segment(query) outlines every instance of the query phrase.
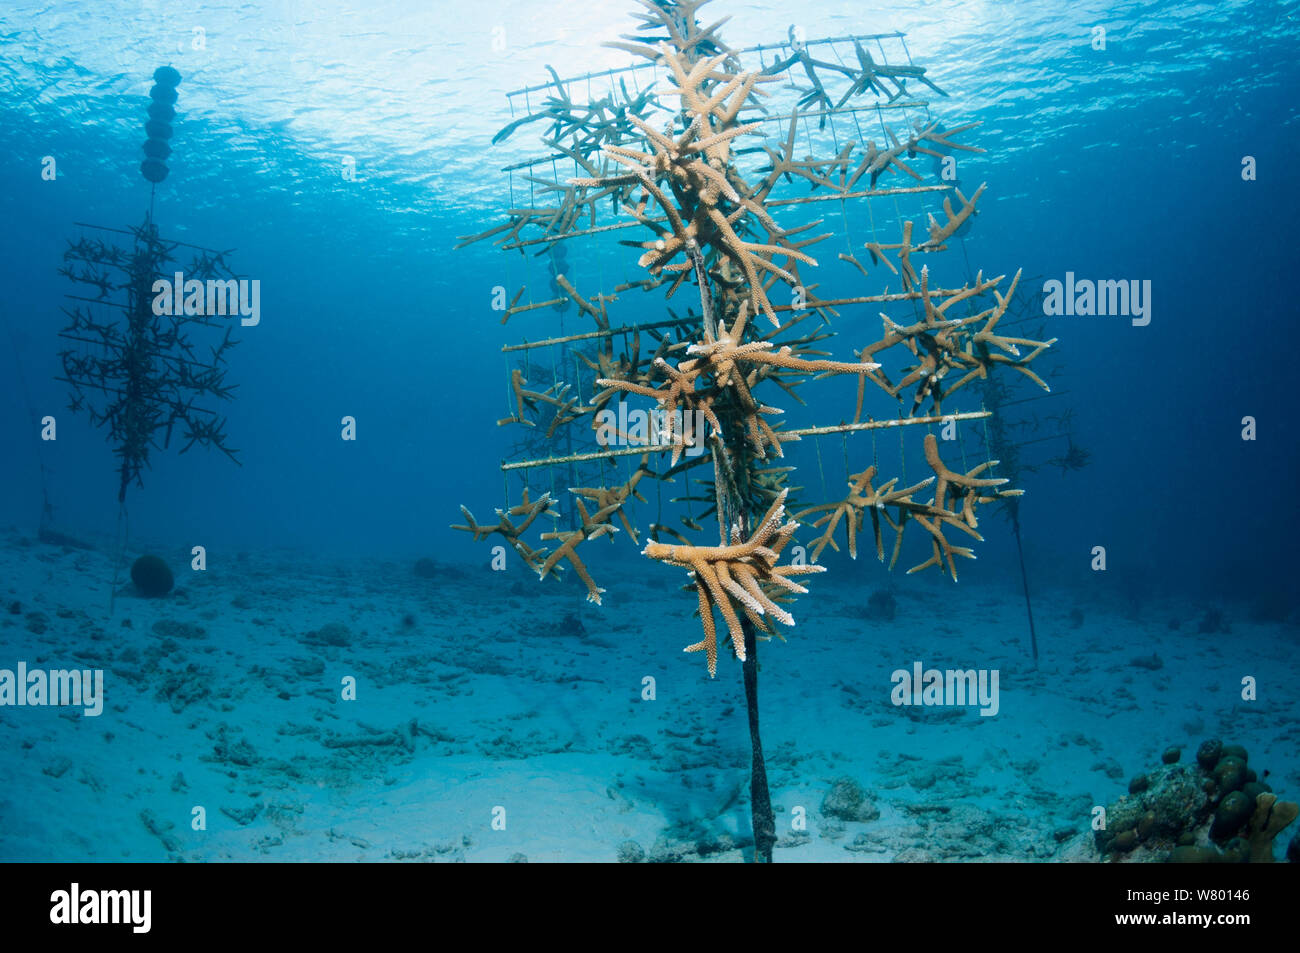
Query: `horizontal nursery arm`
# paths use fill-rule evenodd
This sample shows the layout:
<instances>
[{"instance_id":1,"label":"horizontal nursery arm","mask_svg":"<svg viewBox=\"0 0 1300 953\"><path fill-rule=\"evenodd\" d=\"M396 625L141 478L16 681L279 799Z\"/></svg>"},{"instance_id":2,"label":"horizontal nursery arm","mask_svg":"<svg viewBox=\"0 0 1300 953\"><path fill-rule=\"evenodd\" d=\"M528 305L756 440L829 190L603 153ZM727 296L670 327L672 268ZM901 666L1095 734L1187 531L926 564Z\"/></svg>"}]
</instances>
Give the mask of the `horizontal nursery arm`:
<instances>
[{"instance_id":1,"label":"horizontal nursery arm","mask_svg":"<svg viewBox=\"0 0 1300 953\"><path fill-rule=\"evenodd\" d=\"M989 411L970 412L872 421L782 431L778 431L778 436L784 439L796 439L806 436L813 436L920 425L945 423L950 420L972 420L988 418L992 415ZM651 452L669 452L673 449L672 445L640 445L613 449L505 463L501 465L501 471L508 471L601 460L613 457L639 455Z\"/></svg>"}]
</instances>

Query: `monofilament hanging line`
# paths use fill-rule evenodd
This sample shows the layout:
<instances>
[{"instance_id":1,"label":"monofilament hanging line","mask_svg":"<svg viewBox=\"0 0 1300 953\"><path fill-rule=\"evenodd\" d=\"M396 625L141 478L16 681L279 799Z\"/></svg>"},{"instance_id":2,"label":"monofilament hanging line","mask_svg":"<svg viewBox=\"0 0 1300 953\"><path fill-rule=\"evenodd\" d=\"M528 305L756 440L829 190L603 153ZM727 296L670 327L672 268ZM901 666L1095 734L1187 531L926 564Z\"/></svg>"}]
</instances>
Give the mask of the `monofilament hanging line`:
<instances>
[{"instance_id":1,"label":"monofilament hanging line","mask_svg":"<svg viewBox=\"0 0 1300 953\"><path fill-rule=\"evenodd\" d=\"M899 434L900 474L900 480L905 486L908 482L906 472L906 459L904 433L903 428L899 427ZM900 420L906 420L901 409L898 411Z\"/></svg>"},{"instance_id":2,"label":"monofilament hanging line","mask_svg":"<svg viewBox=\"0 0 1300 953\"><path fill-rule=\"evenodd\" d=\"M129 521L126 503L120 500L115 535L115 545L114 568L110 592L110 599L109 616L112 617L115 607L115 598L121 581L120 574L125 561L126 548L129 531Z\"/></svg>"},{"instance_id":3,"label":"monofilament hanging line","mask_svg":"<svg viewBox=\"0 0 1300 953\"><path fill-rule=\"evenodd\" d=\"M829 498L829 493L827 487L821 451L821 443L820 438L815 438L813 442L816 451L823 499Z\"/></svg>"}]
</instances>

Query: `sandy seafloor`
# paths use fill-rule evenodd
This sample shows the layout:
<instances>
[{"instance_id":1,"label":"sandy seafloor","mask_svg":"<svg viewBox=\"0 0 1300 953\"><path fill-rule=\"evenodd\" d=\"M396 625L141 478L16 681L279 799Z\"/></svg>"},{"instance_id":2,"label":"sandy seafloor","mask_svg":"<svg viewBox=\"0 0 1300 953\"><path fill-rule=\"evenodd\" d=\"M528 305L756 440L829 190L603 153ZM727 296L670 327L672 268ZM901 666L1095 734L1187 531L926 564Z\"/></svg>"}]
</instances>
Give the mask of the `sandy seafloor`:
<instances>
[{"instance_id":1,"label":"sandy seafloor","mask_svg":"<svg viewBox=\"0 0 1300 953\"><path fill-rule=\"evenodd\" d=\"M669 570L597 580L609 588L603 608L585 604L580 586L445 564L433 580L415 575L409 561L334 563L288 551L211 559L207 572L190 572L185 552L163 553L177 570L177 589L165 599L143 599L123 585L108 616L113 565L107 551L50 545L14 528L0 533L0 667L104 668L106 705L98 719L59 708L0 708L0 860L183 861L613 861L629 839L655 859L739 861L734 835L748 834L748 738L739 664L725 652L711 682L702 655L681 654L698 637L692 603ZM1035 595L1042 664L1031 670L1021 592L896 575L897 616L891 623L869 617L867 597L887 576L871 559L853 578L817 577L797 605L789 641L760 646L763 731L779 833L777 861L1096 860L1088 825L1092 805L1112 803L1174 743L1188 761L1206 736L1243 745L1282 799L1300 796L1299 627L1251 622L1244 608L1225 607L1231 633L1199 633L1204 607L1163 600L1127 605L1046 590ZM890 673L917 660L938 668L998 668L1002 711L987 719L973 709L897 708L889 704ZM880 813L873 822L841 821L820 812L831 783L845 776L859 780ZM1237 688L1244 674L1259 678L1260 700L1242 703ZM358 679L357 701L339 700L345 675ZM207 831L190 829L193 806L206 808ZM656 679L656 700L641 700L643 677ZM807 830L793 831L789 820L802 806ZM491 828L496 807L505 807L505 831ZM1134 663L1155 654L1159 669Z\"/></svg>"}]
</instances>

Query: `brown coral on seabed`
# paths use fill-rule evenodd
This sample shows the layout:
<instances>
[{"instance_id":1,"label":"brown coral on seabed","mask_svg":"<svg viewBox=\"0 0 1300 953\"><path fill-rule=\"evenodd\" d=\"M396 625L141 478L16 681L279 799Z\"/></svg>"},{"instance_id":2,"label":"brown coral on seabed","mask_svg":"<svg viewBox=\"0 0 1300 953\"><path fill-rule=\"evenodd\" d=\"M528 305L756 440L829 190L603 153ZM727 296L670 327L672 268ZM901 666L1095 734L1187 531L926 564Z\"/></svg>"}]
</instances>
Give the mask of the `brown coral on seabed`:
<instances>
[{"instance_id":1,"label":"brown coral on seabed","mask_svg":"<svg viewBox=\"0 0 1300 953\"><path fill-rule=\"evenodd\" d=\"M825 571L823 566L777 566L778 555L791 539L799 524L793 520L784 523L786 491L782 491L747 541L739 542L739 527L732 527L733 543L725 546L668 545L656 542L649 542L642 552L645 556L689 569L697 592L704 639L685 648L687 652L702 651L706 653L710 677L716 675L717 643L713 607L717 607L725 620L737 659L745 660L744 635L737 608L761 631L773 633L772 619L793 627L794 618L773 600L778 593L806 593L806 589L789 577Z\"/></svg>"}]
</instances>

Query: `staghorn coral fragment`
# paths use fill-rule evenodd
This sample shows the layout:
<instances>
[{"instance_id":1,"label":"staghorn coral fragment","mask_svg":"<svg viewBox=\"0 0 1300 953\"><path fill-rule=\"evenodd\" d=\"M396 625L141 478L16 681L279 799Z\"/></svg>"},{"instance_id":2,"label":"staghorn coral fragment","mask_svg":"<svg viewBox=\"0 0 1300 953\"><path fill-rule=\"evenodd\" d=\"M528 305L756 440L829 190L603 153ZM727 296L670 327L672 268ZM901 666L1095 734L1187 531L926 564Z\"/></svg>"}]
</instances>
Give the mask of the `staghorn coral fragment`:
<instances>
[{"instance_id":1,"label":"staghorn coral fragment","mask_svg":"<svg viewBox=\"0 0 1300 953\"><path fill-rule=\"evenodd\" d=\"M1015 490L1000 491L993 489L1008 483L1006 478L980 477L981 473L996 465L997 461L985 461L964 474L951 470L939 456L937 441L933 434L927 434L924 443L926 460L936 475L935 496L929 505L907 502L908 514L931 535L932 555L928 560L908 570L908 574L920 571L933 565L947 572L953 580L958 581L954 556L972 559L976 558L970 548L952 546L944 536L943 526L952 526L980 541L984 539L976 530L975 506L1001 497L1018 496L1022 491ZM950 494L954 503L961 501L960 511L949 503ZM994 490L990 495L982 495L985 490Z\"/></svg>"},{"instance_id":2,"label":"staghorn coral fragment","mask_svg":"<svg viewBox=\"0 0 1300 953\"><path fill-rule=\"evenodd\" d=\"M536 570L541 568L546 549L535 550L519 537L542 515L558 515L551 509L555 501L547 493L535 501L529 501L529 492L525 487L522 503L507 510L497 509L498 523L493 525L478 524L469 509L463 505L459 508L466 520L466 525L451 525L452 529L470 532L475 541L482 541L494 534L500 534L524 560L526 565ZM517 525L511 519L521 516L524 520Z\"/></svg>"},{"instance_id":3,"label":"staghorn coral fragment","mask_svg":"<svg viewBox=\"0 0 1300 953\"><path fill-rule=\"evenodd\" d=\"M812 543L811 559L816 562L827 545L836 551L840 550L833 537L842 519L845 523L850 558L857 559L856 534L863 524L865 514L870 514L878 559L884 562L884 551L880 523L881 514L886 506L906 507L911 504L911 496L934 481L934 476L903 490L893 490L898 478L892 479L877 489L871 485L876 473L876 467L872 466L850 477L848 494L843 501L811 507L796 514L795 518L800 519L817 512L828 511L812 524L814 528L825 527L823 534Z\"/></svg>"},{"instance_id":4,"label":"staghorn coral fragment","mask_svg":"<svg viewBox=\"0 0 1300 953\"><path fill-rule=\"evenodd\" d=\"M937 251L946 247L944 243L951 236L976 213L976 204L986 188L986 183L980 185L974 195L968 200L958 188L954 190L963 207L957 212L953 211L950 198L946 197L943 201L943 209L949 220L941 227L932 214L929 217L929 239L918 246L921 251Z\"/></svg>"},{"instance_id":5,"label":"staghorn coral fragment","mask_svg":"<svg viewBox=\"0 0 1300 953\"><path fill-rule=\"evenodd\" d=\"M1046 388L1046 386L1026 365L1055 343L1055 339L1040 341L997 335L994 331L1019 283L1019 271L1005 296L997 289L1004 276L986 280L980 272L973 283L953 290L930 290L928 267L923 267L918 277L924 317L910 326L899 325L882 312L884 335L855 353L861 359L882 357L894 347L902 347L916 362L903 368L904 376L894 383L884 371L866 373L860 380L854 421L861 417L867 379L901 401L904 390L915 387L909 414L913 417L928 398L935 414L941 413L942 401L975 378L987 378L995 365L1012 366ZM958 318L948 317L958 303L975 301L990 291L996 303L993 307ZM952 371L963 375L950 386L943 385ZM1020 355L1020 345L1034 348L1029 354ZM979 331L972 330L981 321L987 322ZM996 353L994 349L1006 350L1012 357Z\"/></svg>"},{"instance_id":6,"label":"staghorn coral fragment","mask_svg":"<svg viewBox=\"0 0 1300 953\"><path fill-rule=\"evenodd\" d=\"M623 505L633 498L642 502L647 502L636 488L641 479L650 472L648 468L649 454L642 456L639 466L626 483L616 488L599 487L569 488L569 492L578 497L590 500L596 507L596 513L589 519L593 525L606 524L612 516L617 515L634 544L639 545L638 532L629 520ZM583 524L585 529L588 521L584 514ZM583 506L579 498L578 505ZM587 533L589 537L594 530Z\"/></svg>"},{"instance_id":7,"label":"staghorn coral fragment","mask_svg":"<svg viewBox=\"0 0 1300 953\"><path fill-rule=\"evenodd\" d=\"M794 618L776 603L764 587L802 594L807 590L789 577L824 571L820 566L777 566L778 556L799 526L794 520L784 522L787 491L783 490L746 541L723 546L670 545L650 541L643 550L645 556L690 570L697 593L704 640L686 647L685 651L706 651L710 677L716 676L717 645L712 610L716 607L726 623L736 657L745 660L744 636L737 608L762 630L770 630L769 617L792 627ZM733 537L738 536L738 527L733 527Z\"/></svg>"},{"instance_id":8,"label":"staghorn coral fragment","mask_svg":"<svg viewBox=\"0 0 1300 953\"><path fill-rule=\"evenodd\" d=\"M720 321L716 333L705 329L702 341L686 348L688 358L673 367L661 358L656 359L656 366L669 380L659 387L623 380L604 378L597 380L598 386L655 398L665 418L671 418L681 405L704 416L717 435L723 430L714 410L716 401L725 393L739 411L739 421L757 453L764 454L770 449L780 457L782 436L762 417L781 412L762 403L753 396L752 387L768 372L776 369L826 376L841 374L865 375L879 367L873 362L850 363L797 356L788 344L773 352L773 343L767 340L744 341L750 301L743 300L730 327ZM686 443L675 435L672 465L676 465Z\"/></svg>"},{"instance_id":9,"label":"staghorn coral fragment","mask_svg":"<svg viewBox=\"0 0 1300 953\"><path fill-rule=\"evenodd\" d=\"M812 544L811 557L815 563L828 545L838 552L834 534L841 524L845 525L850 556L856 559L856 534L863 525L865 514L870 514L877 557L884 562L884 550L880 520L884 519L897 533L890 562L891 570L899 558L904 528L909 521L914 521L930 535L931 557L908 570L908 575L935 566L958 580L954 557L975 558L971 548L952 546L943 533L945 526L952 526L981 542L983 538L977 531L976 505L1019 495L1021 490L996 490L1008 481L1004 478L981 477L982 473L996 465L998 461L980 463L966 474L953 472L940 458L936 438L930 433L925 439L925 456L935 475L910 487L895 490L896 478L877 488L872 486L877 469L873 466L850 477L848 495L840 501L809 507L796 514L796 520L822 513L811 525L824 531ZM935 495L929 504L914 500L913 495L935 483ZM889 509L894 510L895 518L890 518Z\"/></svg>"},{"instance_id":10,"label":"staghorn coral fragment","mask_svg":"<svg viewBox=\"0 0 1300 953\"><path fill-rule=\"evenodd\" d=\"M542 540L558 540L561 545L545 559L540 566L535 567L540 579L545 579L557 566L561 560L567 560L587 588L587 601L600 605L602 601L601 596L606 590L597 586L576 551L577 545L588 538L585 529L566 531L555 531L541 534Z\"/></svg>"},{"instance_id":11,"label":"staghorn coral fragment","mask_svg":"<svg viewBox=\"0 0 1300 953\"><path fill-rule=\"evenodd\" d=\"M939 456L937 438L932 434L927 434L924 440L925 459L934 471L938 481L935 488L935 505L941 509L948 510L947 498L949 490L955 488L966 492L977 488L989 488L1003 485L1010 481L1005 478L978 478L976 475L998 462L991 461L980 464L967 474L960 474L949 469Z\"/></svg>"}]
</instances>

